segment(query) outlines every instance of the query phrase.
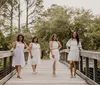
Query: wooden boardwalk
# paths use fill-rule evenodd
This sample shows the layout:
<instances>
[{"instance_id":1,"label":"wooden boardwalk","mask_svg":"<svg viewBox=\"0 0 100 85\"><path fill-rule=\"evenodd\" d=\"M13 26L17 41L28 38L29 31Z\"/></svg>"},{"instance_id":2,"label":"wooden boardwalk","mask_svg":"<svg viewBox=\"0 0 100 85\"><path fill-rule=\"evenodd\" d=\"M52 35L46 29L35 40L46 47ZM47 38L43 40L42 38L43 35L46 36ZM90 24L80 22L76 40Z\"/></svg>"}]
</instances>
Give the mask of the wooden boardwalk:
<instances>
[{"instance_id":1,"label":"wooden boardwalk","mask_svg":"<svg viewBox=\"0 0 100 85\"><path fill-rule=\"evenodd\" d=\"M37 71L38 72L35 76L32 72L32 70L30 65L27 65L23 68L21 73L22 79L18 79L17 80L16 75L12 77L9 81L7 81L5 85L88 85L83 79L78 76L75 77L77 78L72 78L71 80L70 76L70 72L68 67L67 67L63 64L59 62L58 64L57 62L57 77L53 77L52 74L52 62L49 60L42 60L42 64L38 66Z\"/></svg>"}]
</instances>

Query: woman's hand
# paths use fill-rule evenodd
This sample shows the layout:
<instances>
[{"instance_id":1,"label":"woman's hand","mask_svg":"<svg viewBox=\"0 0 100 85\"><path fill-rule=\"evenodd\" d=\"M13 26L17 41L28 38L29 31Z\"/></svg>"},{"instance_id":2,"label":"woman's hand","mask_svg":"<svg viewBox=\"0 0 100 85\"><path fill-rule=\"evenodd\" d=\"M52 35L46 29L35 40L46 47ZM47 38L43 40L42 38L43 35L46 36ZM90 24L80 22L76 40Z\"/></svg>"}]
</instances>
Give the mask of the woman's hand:
<instances>
[{"instance_id":1,"label":"woman's hand","mask_svg":"<svg viewBox=\"0 0 100 85\"><path fill-rule=\"evenodd\" d=\"M33 58L32 53L32 44L31 42L29 46L30 58L32 59Z\"/></svg>"},{"instance_id":2,"label":"woman's hand","mask_svg":"<svg viewBox=\"0 0 100 85\"><path fill-rule=\"evenodd\" d=\"M55 57L52 53L52 58L56 58Z\"/></svg>"},{"instance_id":3,"label":"woman's hand","mask_svg":"<svg viewBox=\"0 0 100 85\"><path fill-rule=\"evenodd\" d=\"M14 56L14 52L12 50L11 55Z\"/></svg>"}]
</instances>

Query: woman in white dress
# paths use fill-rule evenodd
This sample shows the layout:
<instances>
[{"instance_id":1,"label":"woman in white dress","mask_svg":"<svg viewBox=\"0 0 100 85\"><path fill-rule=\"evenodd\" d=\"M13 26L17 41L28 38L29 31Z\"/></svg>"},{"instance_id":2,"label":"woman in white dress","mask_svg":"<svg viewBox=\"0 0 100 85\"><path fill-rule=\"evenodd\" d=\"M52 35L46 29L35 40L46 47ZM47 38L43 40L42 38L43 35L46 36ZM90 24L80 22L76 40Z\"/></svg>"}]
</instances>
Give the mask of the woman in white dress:
<instances>
[{"instance_id":1,"label":"woman in white dress","mask_svg":"<svg viewBox=\"0 0 100 85\"><path fill-rule=\"evenodd\" d=\"M63 47L62 46L60 42L58 41L57 36L56 34L53 34L51 40L49 44L50 52L50 58L53 62L53 76L56 76L56 61L59 61L59 56L60 58L59 53L59 49Z\"/></svg>"},{"instance_id":2,"label":"woman in white dress","mask_svg":"<svg viewBox=\"0 0 100 85\"><path fill-rule=\"evenodd\" d=\"M17 37L17 41L14 42L13 49L14 49L13 53L13 57L12 66L14 66L15 67L18 74L17 73L17 78L21 79L20 75L21 69L25 64L24 53L24 48L26 47L28 50L28 47L24 41L24 36L21 34L20 33Z\"/></svg>"},{"instance_id":3,"label":"woman in white dress","mask_svg":"<svg viewBox=\"0 0 100 85\"><path fill-rule=\"evenodd\" d=\"M79 36L77 32L73 32L72 38L68 41L66 45L69 50L68 59L69 63L70 61L70 66L71 78L76 77L76 64L79 60L80 58L79 54L79 50L83 49L82 48L81 43L79 39ZM73 74L73 65L74 67L74 77Z\"/></svg>"},{"instance_id":4,"label":"woman in white dress","mask_svg":"<svg viewBox=\"0 0 100 85\"><path fill-rule=\"evenodd\" d=\"M36 37L35 36L32 40L32 41L29 46L30 55L31 59L31 63L32 67L34 73L37 73L36 70L37 65L41 63L41 53L40 44L38 42L38 38Z\"/></svg>"}]
</instances>

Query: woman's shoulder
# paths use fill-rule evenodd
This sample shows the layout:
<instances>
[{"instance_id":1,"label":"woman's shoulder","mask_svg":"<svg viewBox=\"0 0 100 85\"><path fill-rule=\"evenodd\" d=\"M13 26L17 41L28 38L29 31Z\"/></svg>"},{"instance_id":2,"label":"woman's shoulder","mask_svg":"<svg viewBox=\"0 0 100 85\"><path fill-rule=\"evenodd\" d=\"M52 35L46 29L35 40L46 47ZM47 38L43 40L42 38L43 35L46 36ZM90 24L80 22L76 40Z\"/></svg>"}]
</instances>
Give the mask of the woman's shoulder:
<instances>
[{"instance_id":1,"label":"woman's shoulder","mask_svg":"<svg viewBox=\"0 0 100 85\"><path fill-rule=\"evenodd\" d=\"M36 44L40 46L40 44L38 43Z\"/></svg>"},{"instance_id":2,"label":"woman's shoulder","mask_svg":"<svg viewBox=\"0 0 100 85\"><path fill-rule=\"evenodd\" d=\"M28 45L32 45L32 41L31 43Z\"/></svg>"},{"instance_id":3,"label":"woman's shoulder","mask_svg":"<svg viewBox=\"0 0 100 85\"><path fill-rule=\"evenodd\" d=\"M74 39L71 38L67 41L70 42Z\"/></svg>"},{"instance_id":4,"label":"woman's shoulder","mask_svg":"<svg viewBox=\"0 0 100 85\"><path fill-rule=\"evenodd\" d=\"M60 42L61 41L57 41L58 45Z\"/></svg>"},{"instance_id":5,"label":"woman's shoulder","mask_svg":"<svg viewBox=\"0 0 100 85\"><path fill-rule=\"evenodd\" d=\"M53 41L50 41L49 44L52 44Z\"/></svg>"},{"instance_id":6,"label":"woman's shoulder","mask_svg":"<svg viewBox=\"0 0 100 85\"><path fill-rule=\"evenodd\" d=\"M15 44L16 44L19 42L17 41L12 42Z\"/></svg>"}]
</instances>

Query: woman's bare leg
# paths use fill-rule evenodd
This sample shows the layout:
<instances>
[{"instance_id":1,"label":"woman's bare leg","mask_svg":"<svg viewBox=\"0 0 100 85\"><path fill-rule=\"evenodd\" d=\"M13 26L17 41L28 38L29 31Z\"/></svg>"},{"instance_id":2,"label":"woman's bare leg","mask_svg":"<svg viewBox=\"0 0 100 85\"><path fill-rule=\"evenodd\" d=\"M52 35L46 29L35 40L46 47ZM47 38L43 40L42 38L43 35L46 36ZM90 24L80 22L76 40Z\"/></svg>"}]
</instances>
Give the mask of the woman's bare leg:
<instances>
[{"instance_id":1,"label":"woman's bare leg","mask_svg":"<svg viewBox=\"0 0 100 85\"><path fill-rule=\"evenodd\" d=\"M35 65L32 65L33 72L35 72Z\"/></svg>"},{"instance_id":2,"label":"woman's bare leg","mask_svg":"<svg viewBox=\"0 0 100 85\"><path fill-rule=\"evenodd\" d=\"M76 78L76 62L72 62L74 63L74 75Z\"/></svg>"},{"instance_id":3,"label":"woman's bare leg","mask_svg":"<svg viewBox=\"0 0 100 85\"><path fill-rule=\"evenodd\" d=\"M53 64L53 75L56 75L56 59Z\"/></svg>"},{"instance_id":4,"label":"woman's bare leg","mask_svg":"<svg viewBox=\"0 0 100 85\"><path fill-rule=\"evenodd\" d=\"M20 74L21 70L21 66L19 64L18 69L18 74L17 78L21 79Z\"/></svg>"},{"instance_id":5,"label":"woman's bare leg","mask_svg":"<svg viewBox=\"0 0 100 85\"><path fill-rule=\"evenodd\" d=\"M37 64L36 66L35 64L35 72L36 70Z\"/></svg>"},{"instance_id":6,"label":"woman's bare leg","mask_svg":"<svg viewBox=\"0 0 100 85\"><path fill-rule=\"evenodd\" d=\"M18 66L15 67L15 68L18 74Z\"/></svg>"},{"instance_id":7,"label":"woman's bare leg","mask_svg":"<svg viewBox=\"0 0 100 85\"><path fill-rule=\"evenodd\" d=\"M71 60L70 64L70 68L71 78L73 77L73 62Z\"/></svg>"}]
</instances>

